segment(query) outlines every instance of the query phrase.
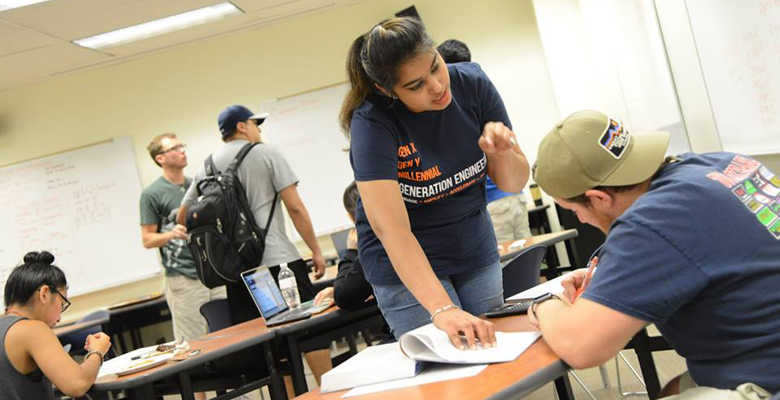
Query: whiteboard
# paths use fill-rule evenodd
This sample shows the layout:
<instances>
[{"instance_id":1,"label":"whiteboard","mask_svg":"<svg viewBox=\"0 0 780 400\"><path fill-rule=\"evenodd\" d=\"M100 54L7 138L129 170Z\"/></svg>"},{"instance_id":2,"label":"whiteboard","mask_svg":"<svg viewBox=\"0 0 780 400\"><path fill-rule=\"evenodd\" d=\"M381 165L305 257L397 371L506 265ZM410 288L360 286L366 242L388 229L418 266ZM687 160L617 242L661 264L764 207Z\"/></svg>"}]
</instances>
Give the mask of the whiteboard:
<instances>
[{"instance_id":1,"label":"whiteboard","mask_svg":"<svg viewBox=\"0 0 780 400\"><path fill-rule=\"evenodd\" d=\"M77 295L121 284L153 275L161 271L155 251L143 249L140 235L139 202L141 188L130 137L122 137L99 144L0 168L0 219L3 228L0 232L0 291L4 289L7 276L28 251L47 250L55 256L55 264L65 272L69 285L69 295Z\"/></svg>"},{"instance_id":2,"label":"whiteboard","mask_svg":"<svg viewBox=\"0 0 780 400\"><path fill-rule=\"evenodd\" d=\"M753 155L780 153L780 1L754 0L686 0L693 35L695 39L701 66L723 150Z\"/></svg>"},{"instance_id":3,"label":"whiteboard","mask_svg":"<svg viewBox=\"0 0 780 400\"><path fill-rule=\"evenodd\" d=\"M353 225L344 209L342 199L344 190L354 178L346 150L348 143L339 126L338 115L341 104L348 89L348 84L344 83L265 103L261 109L270 114L262 126L263 141L279 149L289 163L299 179L298 191L309 212L315 232L319 235L340 230Z\"/></svg>"}]
</instances>

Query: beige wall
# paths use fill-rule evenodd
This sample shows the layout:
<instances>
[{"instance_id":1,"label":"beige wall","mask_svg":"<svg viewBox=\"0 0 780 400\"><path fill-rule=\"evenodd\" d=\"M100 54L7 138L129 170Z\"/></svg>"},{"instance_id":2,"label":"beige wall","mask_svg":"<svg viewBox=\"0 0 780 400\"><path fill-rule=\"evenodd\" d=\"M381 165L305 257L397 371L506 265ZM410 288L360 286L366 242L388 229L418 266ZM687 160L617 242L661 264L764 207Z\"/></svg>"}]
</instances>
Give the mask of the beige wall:
<instances>
[{"instance_id":1,"label":"beige wall","mask_svg":"<svg viewBox=\"0 0 780 400\"><path fill-rule=\"evenodd\" d=\"M269 99L294 94L345 80L344 63L347 48L353 39L379 21L408 6L408 2L393 0L374 0L305 17L283 21L273 26L236 33L184 46L117 65L54 78L48 82L0 94L0 165L37 157L118 136L131 135L142 184L149 185L161 172L146 154L145 146L152 137L164 131L175 131L189 146L190 167L185 171L191 176L208 153L220 143L216 127L216 115L228 104L243 103L251 107ZM470 45L475 60L481 63L503 96L523 148L533 160L540 139L559 118L530 0L452 0L448 1L422 0L414 3L436 42L457 37ZM66 318L72 318L115 301L161 289L160 277L121 287L85 295L75 299L73 310ZM322 246L330 246L329 239Z\"/></svg>"}]
</instances>

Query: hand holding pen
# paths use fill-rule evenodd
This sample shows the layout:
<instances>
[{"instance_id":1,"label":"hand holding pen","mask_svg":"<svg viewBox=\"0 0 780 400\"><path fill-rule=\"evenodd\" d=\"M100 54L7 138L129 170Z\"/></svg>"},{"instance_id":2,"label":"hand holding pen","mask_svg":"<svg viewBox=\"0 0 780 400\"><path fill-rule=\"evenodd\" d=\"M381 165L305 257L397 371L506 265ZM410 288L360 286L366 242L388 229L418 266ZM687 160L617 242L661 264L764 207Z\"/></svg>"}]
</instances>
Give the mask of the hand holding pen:
<instances>
[{"instance_id":1,"label":"hand holding pen","mask_svg":"<svg viewBox=\"0 0 780 400\"><path fill-rule=\"evenodd\" d=\"M594 271L598 263L598 257L593 257L588 264L587 269L581 269L574 272L562 281L562 285L564 288L564 296L572 303L585 291L591 280Z\"/></svg>"},{"instance_id":2,"label":"hand holding pen","mask_svg":"<svg viewBox=\"0 0 780 400\"><path fill-rule=\"evenodd\" d=\"M578 299L585 290L590 283L594 271L598 263L598 256L592 258L588 264L587 270L584 278L581 284L573 296L572 303Z\"/></svg>"}]
</instances>

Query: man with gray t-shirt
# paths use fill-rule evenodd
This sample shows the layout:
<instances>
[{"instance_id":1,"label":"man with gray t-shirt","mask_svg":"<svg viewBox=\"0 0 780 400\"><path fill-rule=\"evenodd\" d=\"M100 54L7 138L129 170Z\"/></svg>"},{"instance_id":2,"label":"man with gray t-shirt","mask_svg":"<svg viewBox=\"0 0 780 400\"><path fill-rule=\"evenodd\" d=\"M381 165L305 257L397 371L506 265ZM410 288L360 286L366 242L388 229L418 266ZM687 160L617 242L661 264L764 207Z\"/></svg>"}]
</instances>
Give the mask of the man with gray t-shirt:
<instances>
[{"instance_id":1,"label":"man with gray t-shirt","mask_svg":"<svg viewBox=\"0 0 780 400\"><path fill-rule=\"evenodd\" d=\"M212 159L218 170L225 171L243 146L251 142L260 143L249 152L237 171L238 177L245 189L249 204L253 211L256 221L267 221L276 193L287 209L296 229L312 252L312 257L318 277L323 275L326 264L314 232L308 212L297 191L298 178L282 155L274 148L262 142L259 125L265 120L265 115L256 115L244 106L234 105L224 110L219 117L219 126L224 144L212 153ZM269 266L275 278L278 274L280 263L287 263L295 274L302 302L313 299L314 295L306 266L295 246L287 236L282 209L276 206L266 238L266 244L262 264ZM184 224L187 210L197 199L197 183L206 176L205 171L202 167L184 196L177 218L180 224ZM249 319L259 316L245 290L241 290L247 297L247 308L255 312L240 319Z\"/></svg>"},{"instance_id":2,"label":"man with gray t-shirt","mask_svg":"<svg viewBox=\"0 0 780 400\"><path fill-rule=\"evenodd\" d=\"M267 116L254 114L244 106L234 105L223 110L219 115L218 122L224 144L211 154L217 170L225 171L243 146L251 142L260 144L253 147L237 170L237 175L245 190L249 204L253 211L256 221L267 221L276 193L285 206L297 231L311 251L317 279L324 274L326 263L316 238L308 212L297 191L298 178L282 155L274 148L262 142L260 127ZM284 262L294 272L302 302L312 300L315 295L306 265L294 245L286 235L285 222L281 208L276 206L267 235L262 264L268 266L274 278L278 281L279 265ZM227 289L233 323L240 323L260 316L249 294L243 285L228 285ZM197 200L197 183L206 176L205 169L201 168L185 195L176 218L181 225L185 223L187 210ZM309 353L305 356L318 380L321 374L331 368L328 349Z\"/></svg>"}]
</instances>

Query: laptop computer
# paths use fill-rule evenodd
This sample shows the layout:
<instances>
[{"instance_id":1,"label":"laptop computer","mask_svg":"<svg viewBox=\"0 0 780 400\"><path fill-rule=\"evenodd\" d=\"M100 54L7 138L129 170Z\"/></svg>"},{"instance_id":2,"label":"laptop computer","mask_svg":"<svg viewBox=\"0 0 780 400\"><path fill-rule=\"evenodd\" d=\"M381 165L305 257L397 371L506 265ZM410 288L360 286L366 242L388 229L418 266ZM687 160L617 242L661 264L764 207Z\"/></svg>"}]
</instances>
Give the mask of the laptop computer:
<instances>
[{"instance_id":1,"label":"laptop computer","mask_svg":"<svg viewBox=\"0 0 780 400\"><path fill-rule=\"evenodd\" d=\"M343 259L346 255L347 251L347 241L349 233L351 230L351 228L331 233L330 236L338 255L339 259Z\"/></svg>"},{"instance_id":2,"label":"laptop computer","mask_svg":"<svg viewBox=\"0 0 780 400\"><path fill-rule=\"evenodd\" d=\"M246 271L241 274L242 279L267 326L273 326L299 320L305 319L311 317L311 315L329 308L328 304L316 306L302 304L300 308L290 309L285 302L280 290L267 266L260 266Z\"/></svg>"}]
</instances>

